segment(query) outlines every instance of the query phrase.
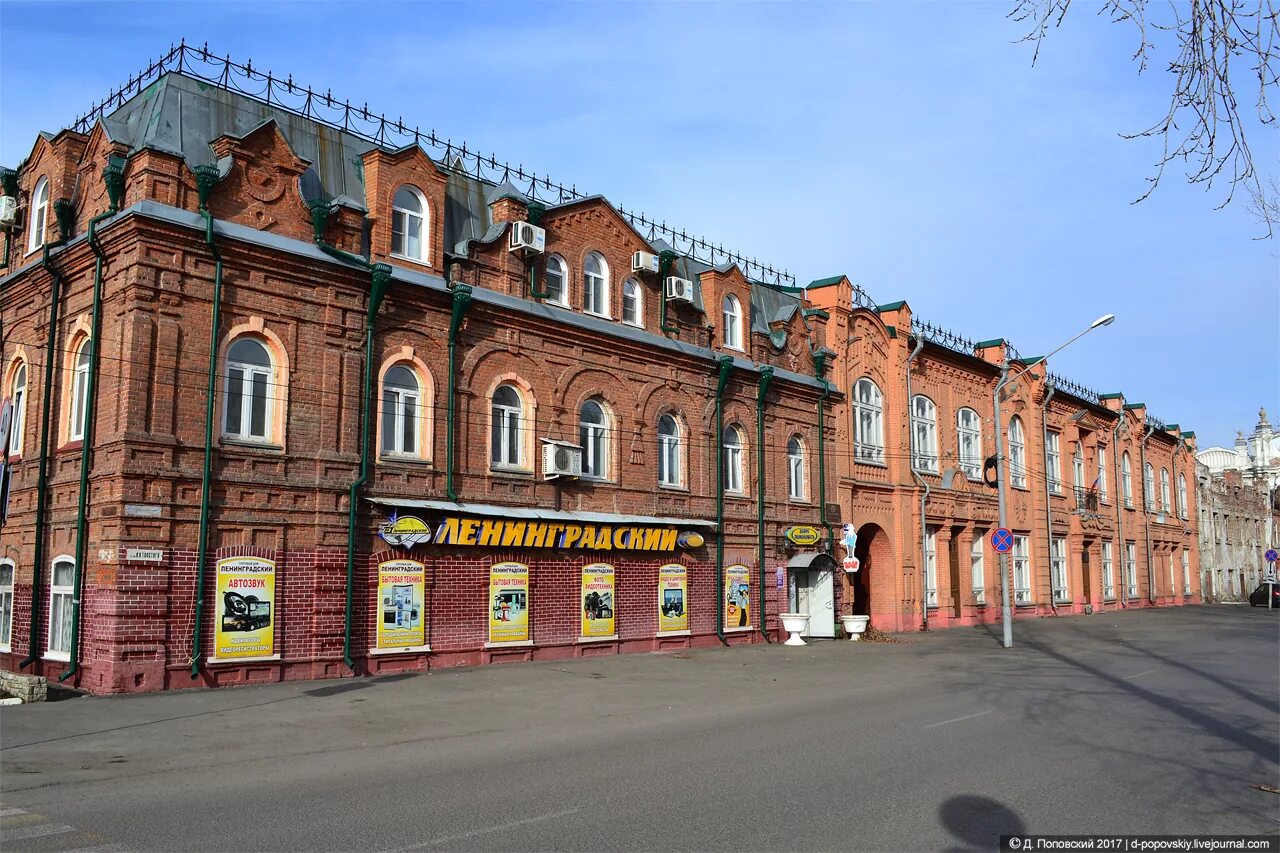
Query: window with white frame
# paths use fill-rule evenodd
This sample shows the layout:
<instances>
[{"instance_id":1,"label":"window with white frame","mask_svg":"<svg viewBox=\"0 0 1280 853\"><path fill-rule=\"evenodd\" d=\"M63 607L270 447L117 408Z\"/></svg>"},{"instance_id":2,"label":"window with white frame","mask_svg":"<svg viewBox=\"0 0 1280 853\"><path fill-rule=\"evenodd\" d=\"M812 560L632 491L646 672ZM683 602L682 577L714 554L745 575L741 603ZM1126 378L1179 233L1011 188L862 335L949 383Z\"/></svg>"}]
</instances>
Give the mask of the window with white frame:
<instances>
[{"instance_id":1,"label":"window with white frame","mask_svg":"<svg viewBox=\"0 0 1280 853\"><path fill-rule=\"evenodd\" d=\"M1189 558L1189 551L1183 548L1181 554L1183 590L1183 596L1191 595L1191 580Z\"/></svg>"},{"instance_id":2,"label":"window with white frame","mask_svg":"<svg viewBox=\"0 0 1280 853\"><path fill-rule=\"evenodd\" d=\"M600 253L592 252L586 256L584 263L584 297L583 308L585 312L605 317L609 317L609 292L608 267Z\"/></svg>"},{"instance_id":3,"label":"window with white frame","mask_svg":"<svg viewBox=\"0 0 1280 853\"><path fill-rule=\"evenodd\" d=\"M675 417L669 414L664 414L658 420L658 476L660 485L674 487L683 485L681 460L682 456L680 426Z\"/></svg>"},{"instance_id":4,"label":"window with white frame","mask_svg":"<svg viewBox=\"0 0 1280 853\"><path fill-rule=\"evenodd\" d=\"M1074 442L1073 457L1073 485L1076 489L1081 490L1086 489L1088 484L1085 481L1085 462L1082 442Z\"/></svg>"},{"instance_id":5,"label":"window with white frame","mask_svg":"<svg viewBox=\"0 0 1280 853\"><path fill-rule=\"evenodd\" d=\"M722 304L723 330L723 342L726 347L742 350L743 346L742 311L740 302L735 295L729 294L724 297Z\"/></svg>"},{"instance_id":6,"label":"window with white frame","mask_svg":"<svg viewBox=\"0 0 1280 853\"><path fill-rule=\"evenodd\" d=\"M917 395L912 399L912 465L918 471L933 473L938 472L938 460L936 406L928 397Z\"/></svg>"},{"instance_id":7,"label":"window with white frame","mask_svg":"<svg viewBox=\"0 0 1280 853\"><path fill-rule=\"evenodd\" d=\"M1009 469L1010 483L1015 487L1024 489L1028 487L1025 437L1022 423L1019 417L1015 416L1010 421L1008 431L1009 455Z\"/></svg>"},{"instance_id":8,"label":"window with white frame","mask_svg":"<svg viewBox=\"0 0 1280 853\"><path fill-rule=\"evenodd\" d=\"M643 326L643 292L640 284L635 278L628 278L623 284L622 322L636 326Z\"/></svg>"},{"instance_id":9,"label":"window with white frame","mask_svg":"<svg viewBox=\"0 0 1280 853\"><path fill-rule=\"evenodd\" d=\"M1122 455L1121 476L1121 480L1122 494L1125 506L1128 508L1133 508L1132 493L1132 474L1131 463L1129 454L1126 450Z\"/></svg>"},{"instance_id":10,"label":"window with white frame","mask_svg":"<svg viewBox=\"0 0 1280 853\"><path fill-rule=\"evenodd\" d=\"M1097 452L1097 476L1096 481L1100 500L1105 503L1108 499L1107 472L1106 464L1107 460L1106 448L1102 447L1098 447Z\"/></svg>"},{"instance_id":11,"label":"window with white frame","mask_svg":"<svg viewBox=\"0 0 1280 853\"><path fill-rule=\"evenodd\" d=\"M799 437L794 436L788 441L787 450L788 476L789 496L791 500L801 501L806 499L805 466L803 446Z\"/></svg>"},{"instance_id":12,"label":"window with white frame","mask_svg":"<svg viewBox=\"0 0 1280 853\"><path fill-rule=\"evenodd\" d=\"M608 477L609 447L609 419L601 404L594 400L588 400L582 406L580 414L579 433L580 443L583 449L583 477L603 480Z\"/></svg>"},{"instance_id":13,"label":"window with white frame","mask_svg":"<svg viewBox=\"0 0 1280 853\"><path fill-rule=\"evenodd\" d=\"M415 188L408 186L401 186L394 194L392 208L392 237L391 254L395 256L419 262L426 263L428 206L424 196Z\"/></svg>"},{"instance_id":14,"label":"window with white frame","mask_svg":"<svg viewBox=\"0 0 1280 853\"><path fill-rule=\"evenodd\" d=\"M854 439L856 460L860 462L872 462L880 464L884 463L884 447L882 395L877 385L869 378L864 377L858 380L854 389Z\"/></svg>"},{"instance_id":15,"label":"window with white frame","mask_svg":"<svg viewBox=\"0 0 1280 853\"><path fill-rule=\"evenodd\" d=\"M28 224L28 252L34 251L44 245L48 218L49 198L49 183L46 177L40 177L31 196L31 206Z\"/></svg>"},{"instance_id":16,"label":"window with white frame","mask_svg":"<svg viewBox=\"0 0 1280 853\"><path fill-rule=\"evenodd\" d=\"M11 639L16 567L14 561L10 559L0 560L0 650L11 651Z\"/></svg>"},{"instance_id":17,"label":"window with white frame","mask_svg":"<svg viewBox=\"0 0 1280 853\"><path fill-rule=\"evenodd\" d=\"M726 492L740 493L744 492L743 483L743 439L741 430L736 426L732 425L725 428L722 437L723 471L723 487Z\"/></svg>"},{"instance_id":18,"label":"window with white frame","mask_svg":"<svg viewBox=\"0 0 1280 853\"><path fill-rule=\"evenodd\" d=\"M1188 519L1188 501L1187 482L1185 474L1180 473L1178 480L1178 514L1183 519Z\"/></svg>"},{"instance_id":19,"label":"window with white frame","mask_svg":"<svg viewBox=\"0 0 1280 853\"><path fill-rule=\"evenodd\" d=\"M1138 592L1137 579L1136 546L1135 542L1127 542L1125 545L1125 570L1126 598L1131 599L1136 598Z\"/></svg>"},{"instance_id":20,"label":"window with white frame","mask_svg":"<svg viewBox=\"0 0 1280 853\"><path fill-rule=\"evenodd\" d=\"M70 557L59 557L54 560L51 575L47 656L56 659L70 659L72 624L74 616L73 605L74 563Z\"/></svg>"},{"instance_id":21,"label":"window with white frame","mask_svg":"<svg viewBox=\"0 0 1280 853\"><path fill-rule=\"evenodd\" d=\"M1014 604L1032 604L1030 556L1029 541L1027 536L1019 536L1015 535L1013 543L1013 560Z\"/></svg>"},{"instance_id":22,"label":"window with white frame","mask_svg":"<svg viewBox=\"0 0 1280 853\"><path fill-rule=\"evenodd\" d=\"M980 479L982 466L980 420L976 411L966 407L958 410L957 417L959 464L964 474L971 479Z\"/></svg>"},{"instance_id":23,"label":"window with white frame","mask_svg":"<svg viewBox=\"0 0 1280 853\"><path fill-rule=\"evenodd\" d=\"M524 401L521 393L514 387L508 384L502 384L494 391L491 403L491 465L496 468L520 468L524 465L523 436Z\"/></svg>"},{"instance_id":24,"label":"window with white frame","mask_svg":"<svg viewBox=\"0 0 1280 853\"><path fill-rule=\"evenodd\" d=\"M1102 564L1103 598L1109 600L1115 598L1113 550L1113 542L1104 540L1101 547L1102 551Z\"/></svg>"},{"instance_id":25,"label":"window with white frame","mask_svg":"<svg viewBox=\"0 0 1280 853\"><path fill-rule=\"evenodd\" d=\"M1057 603L1069 600L1069 582L1067 570L1066 549L1065 539L1058 537L1051 537L1050 546L1050 566L1053 597Z\"/></svg>"},{"instance_id":26,"label":"window with white frame","mask_svg":"<svg viewBox=\"0 0 1280 853\"><path fill-rule=\"evenodd\" d=\"M930 607L938 607L936 537L936 528L928 527L926 531L925 548L925 583L926 605Z\"/></svg>"},{"instance_id":27,"label":"window with white frame","mask_svg":"<svg viewBox=\"0 0 1280 853\"><path fill-rule=\"evenodd\" d=\"M971 585L973 597L975 604L985 604L985 545L986 531L975 531L971 547L970 559L971 565Z\"/></svg>"},{"instance_id":28,"label":"window with white frame","mask_svg":"<svg viewBox=\"0 0 1280 853\"><path fill-rule=\"evenodd\" d=\"M1171 549L1167 556L1167 560L1169 573L1169 593L1172 598L1176 593L1175 561L1173 552Z\"/></svg>"},{"instance_id":29,"label":"window with white frame","mask_svg":"<svg viewBox=\"0 0 1280 853\"><path fill-rule=\"evenodd\" d=\"M1050 492L1054 494L1062 494L1060 459L1060 433L1049 430L1046 434L1045 459L1046 475L1048 479L1048 487Z\"/></svg>"},{"instance_id":30,"label":"window with white frame","mask_svg":"<svg viewBox=\"0 0 1280 853\"><path fill-rule=\"evenodd\" d=\"M546 265L544 291L548 294L547 299L551 302L562 306L568 304L568 270L567 265L563 258L558 255L552 255L547 258Z\"/></svg>"},{"instance_id":31,"label":"window with white frame","mask_svg":"<svg viewBox=\"0 0 1280 853\"><path fill-rule=\"evenodd\" d=\"M1155 507L1155 481L1154 468L1151 463L1146 463L1144 470L1143 484L1144 496L1144 509L1149 512L1154 511Z\"/></svg>"},{"instance_id":32,"label":"window with white frame","mask_svg":"<svg viewBox=\"0 0 1280 853\"><path fill-rule=\"evenodd\" d=\"M274 368L269 350L260 340L250 337L240 337L232 343L228 351L225 378L225 400L223 424L223 436L230 439L258 442L266 442L271 438Z\"/></svg>"},{"instance_id":33,"label":"window with white frame","mask_svg":"<svg viewBox=\"0 0 1280 853\"><path fill-rule=\"evenodd\" d=\"M13 372L9 395L12 401L12 411L8 444L8 452L10 456L17 456L22 452L25 427L27 396L27 368L25 362L19 362Z\"/></svg>"},{"instance_id":34,"label":"window with white frame","mask_svg":"<svg viewBox=\"0 0 1280 853\"><path fill-rule=\"evenodd\" d=\"M1167 469L1161 467L1160 474L1161 498L1161 511L1166 514L1170 512L1170 476Z\"/></svg>"},{"instance_id":35,"label":"window with white frame","mask_svg":"<svg viewBox=\"0 0 1280 853\"><path fill-rule=\"evenodd\" d=\"M68 441L82 441L85 434L90 357L89 338L86 336L81 338L74 348L74 357L70 390L68 433Z\"/></svg>"},{"instance_id":36,"label":"window with white frame","mask_svg":"<svg viewBox=\"0 0 1280 853\"><path fill-rule=\"evenodd\" d=\"M394 456L421 456L422 438L419 434L423 409L421 384L415 371L407 365L397 364L386 371L383 380L382 420L382 454Z\"/></svg>"}]
</instances>

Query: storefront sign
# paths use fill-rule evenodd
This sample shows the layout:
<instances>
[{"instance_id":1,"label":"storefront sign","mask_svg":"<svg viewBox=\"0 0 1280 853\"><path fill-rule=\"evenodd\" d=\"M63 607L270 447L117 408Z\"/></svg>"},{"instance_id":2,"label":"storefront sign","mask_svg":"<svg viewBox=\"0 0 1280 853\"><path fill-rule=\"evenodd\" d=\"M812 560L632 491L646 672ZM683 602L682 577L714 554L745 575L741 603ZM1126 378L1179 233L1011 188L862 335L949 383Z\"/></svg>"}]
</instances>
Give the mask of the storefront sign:
<instances>
[{"instance_id":1,"label":"storefront sign","mask_svg":"<svg viewBox=\"0 0 1280 853\"><path fill-rule=\"evenodd\" d=\"M611 637L615 635L615 572L613 566L601 563L584 566L582 570L581 595L582 612L581 617L581 637L587 638Z\"/></svg>"},{"instance_id":2,"label":"storefront sign","mask_svg":"<svg viewBox=\"0 0 1280 853\"><path fill-rule=\"evenodd\" d=\"M750 570L746 565L737 564L725 567L725 627L729 629L749 627L751 623L750 592Z\"/></svg>"},{"instance_id":3,"label":"storefront sign","mask_svg":"<svg viewBox=\"0 0 1280 853\"><path fill-rule=\"evenodd\" d=\"M376 648L380 650L419 648L426 645L425 567L422 563L412 560L389 560L378 565L378 598Z\"/></svg>"},{"instance_id":4,"label":"storefront sign","mask_svg":"<svg viewBox=\"0 0 1280 853\"><path fill-rule=\"evenodd\" d=\"M687 607L687 568L679 564L669 564L660 567L658 577L659 607L658 628L660 632L687 631L689 627Z\"/></svg>"},{"instance_id":5,"label":"storefront sign","mask_svg":"<svg viewBox=\"0 0 1280 853\"><path fill-rule=\"evenodd\" d=\"M705 539L703 535L696 531L683 531L677 537L676 544L682 548L691 549L700 547L705 543Z\"/></svg>"},{"instance_id":6,"label":"storefront sign","mask_svg":"<svg viewBox=\"0 0 1280 853\"><path fill-rule=\"evenodd\" d=\"M602 524L583 524L490 518L480 519L450 516L439 521L431 540L434 544L473 547L540 548L598 550L671 551L676 547L678 532L669 528L646 526L614 526Z\"/></svg>"},{"instance_id":7,"label":"storefront sign","mask_svg":"<svg viewBox=\"0 0 1280 853\"><path fill-rule=\"evenodd\" d=\"M215 627L215 658L219 660L267 657L274 654L275 597L275 561L253 557L233 557L219 560L217 564L217 581L216 590L218 605Z\"/></svg>"},{"instance_id":8,"label":"storefront sign","mask_svg":"<svg viewBox=\"0 0 1280 853\"><path fill-rule=\"evenodd\" d=\"M798 546L805 547L810 546L818 542L821 537L821 532L816 528L812 526L793 526L786 529L783 534L789 541Z\"/></svg>"},{"instance_id":9,"label":"storefront sign","mask_svg":"<svg viewBox=\"0 0 1280 853\"><path fill-rule=\"evenodd\" d=\"M431 531L427 524L419 518L411 516L398 516L393 514L387 522L379 530L379 536L386 542L394 547L400 547L410 550L417 545L429 542L431 537Z\"/></svg>"},{"instance_id":10,"label":"storefront sign","mask_svg":"<svg viewBox=\"0 0 1280 853\"><path fill-rule=\"evenodd\" d=\"M491 644L514 642L527 642L529 638L529 568L525 565L514 561L491 565L489 593L489 640Z\"/></svg>"}]
</instances>

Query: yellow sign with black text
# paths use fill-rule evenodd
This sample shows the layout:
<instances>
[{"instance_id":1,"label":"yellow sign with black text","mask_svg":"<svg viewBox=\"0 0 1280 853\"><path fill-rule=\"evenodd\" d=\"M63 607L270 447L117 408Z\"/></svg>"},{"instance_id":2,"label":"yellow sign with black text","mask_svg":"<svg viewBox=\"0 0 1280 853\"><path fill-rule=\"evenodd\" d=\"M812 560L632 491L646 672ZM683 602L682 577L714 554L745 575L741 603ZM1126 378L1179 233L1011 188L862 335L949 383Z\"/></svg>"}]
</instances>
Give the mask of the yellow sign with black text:
<instances>
[{"instance_id":1,"label":"yellow sign with black text","mask_svg":"<svg viewBox=\"0 0 1280 853\"><path fill-rule=\"evenodd\" d=\"M271 657L274 653L275 601L275 581L276 565L273 560L254 557L231 557L218 560L216 590L218 605L215 625L214 658L218 660Z\"/></svg>"},{"instance_id":2,"label":"yellow sign with black text","mask_svg":"<svg viewBox=\"0 0 1280 853\"><path fill-rule=\"evenodd\" d=\"M728 629L751 627L750 582L750 570L746 565L736 564L725 567L725 599L724 603L725 613L725 626Z\"/></svg>"},{"instance_id":3,"label":"yellow sign with black text","mask_svg":"<svg viewBox=\"0 0 1280 853\"><path fill-rule=\"evenodd\" d=\"M679 564L669 564L660 567L658 577L658 628L660 632L670 632L687 631L689 627L687 597L687 568Z\"/></svg>"},{"instance_id":4,"label":"yellow sign with black text","mask_svg":"<svg viewBox=\"0 0 1280 853\"><path fill-rule=\"evenodd\" d=\"M599 638L615 636L615 571L613 566L601 563L584 566L582 570L581 595L581 638Z\"/></svg>"},{"instance_id":5,"label":"yellow sign with black text","mask_svg":"<svg viewBox=\"0 0 1280 853\"><path fill-rule=\"evenodd\" d=\"M785 530L783 535L794 544L799 546L806 547L816 544L821 538L822 534L816 527L810 526L799 525L790 527Z\"/></svg>"},{"instance_id":6,"label":"yellow sign with black text","mask_svg":"<svg viewBox=\"0 0 1280 853\"><path fill-rule=\"evenodd\" d=\"M425 567L421 562L404 559L381 562L378 567L378 598L376 648L380 650L421 648L426 645Z\"/></svg>"},{"instance_id":7,"label":"yellow sign with black text","mask_svg":"<svg viewBox=\"0 0 1280 853\"><path fill-rule=\"evenodd\" d=\"M529 641L529 569L527 565L516 562L505 562L491 566L489 592L489 642L493 644L503 643L524 642Z\"/></svg>"}]
</instances>

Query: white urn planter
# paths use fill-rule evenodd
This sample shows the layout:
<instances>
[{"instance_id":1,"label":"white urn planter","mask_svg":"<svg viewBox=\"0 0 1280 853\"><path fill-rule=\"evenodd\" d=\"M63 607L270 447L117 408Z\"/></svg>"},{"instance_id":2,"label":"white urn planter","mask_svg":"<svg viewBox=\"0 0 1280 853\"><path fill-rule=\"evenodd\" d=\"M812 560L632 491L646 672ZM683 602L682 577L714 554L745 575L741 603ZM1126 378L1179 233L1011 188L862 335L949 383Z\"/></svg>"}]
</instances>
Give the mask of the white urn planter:
<instances>
[{"instance_id":1,"label":"white urn planter","mask_svg":"<svg viewBox=\"0 0 1280 853\"><path fill-rule=\"evenodd\" d=\"M802 646L807 644L800 636L807 628L810 617L809 614L781 613L779 615L783 628L790 635L784 644L792 646Z\"/></svg>"},{"instance_id":2,"label":"white urn planter","mask_svg":"<svg viewBox=\"0 0 1280 853\"><path fill-rule=\"evenodd\" d=\"M844 631L849 636L851 641L858 641L861 634L865 632L869 621L869 616L865 615L841 615L841 620Z\"/></svg>"}]
</instances>

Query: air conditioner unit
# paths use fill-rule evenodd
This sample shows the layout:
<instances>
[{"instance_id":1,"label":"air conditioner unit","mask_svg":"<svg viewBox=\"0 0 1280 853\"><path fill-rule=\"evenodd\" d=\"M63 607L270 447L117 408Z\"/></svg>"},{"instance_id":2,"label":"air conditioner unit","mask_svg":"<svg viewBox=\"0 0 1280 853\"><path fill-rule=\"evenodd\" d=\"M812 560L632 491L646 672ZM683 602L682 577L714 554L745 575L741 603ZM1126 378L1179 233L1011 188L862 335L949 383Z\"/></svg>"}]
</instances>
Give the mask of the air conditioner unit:
<instances>
[{"instance_id":1,"label":"air conditioner unit","mask_svg":"<svg viewBox=\"0 0 1280 853\"><path fill-rule=\"evenodd\" d=\"M659 257L651 253L640 251L633 253L631 267L633 272L642 272L659 273Z\"/></svg>"},{"instance_id":2,"label":"air conditioner unit","mask_svg":"<svg viewBox=\"0 0 1280 853\"><path fill-rule=\"evenodd\" d=\"M693 281L675 276L668 276L665 282L667 299L693 303L694 297Z\"/></svg>"},{"instance_id":3,"label":"air conditioner unit","mask_svg":"<svg viewBox=\"0 0 1280 853\"><path fill-rule=\"evenodd\" d=\"M513 251L520 250L526 250L538 253L542 253L545 249L545 230L524 221L512 223L509 241L509 250Z\"/></svg>"},{"instance_id":4,"label":"air conditioner unit","mask_svg":"<svg viewBox=\"0 0 1280 853\"><path fill-rule=\"evenodd\" d=\"M582 473L582 447L568 442L543 439L543 479L552 479L560 477L580 477Z\"/></svg>"},{"instance_id":5,"label":"air conditioner unit","mask_svg":"<svg viewBox=\"0 0 1280 853\"><path fill-rule=\"evenodd\" d=\"M0 225L12 225L16 221L18 206L16 198L12 196L0 196Z\"/></svg>"}]
</instances>

